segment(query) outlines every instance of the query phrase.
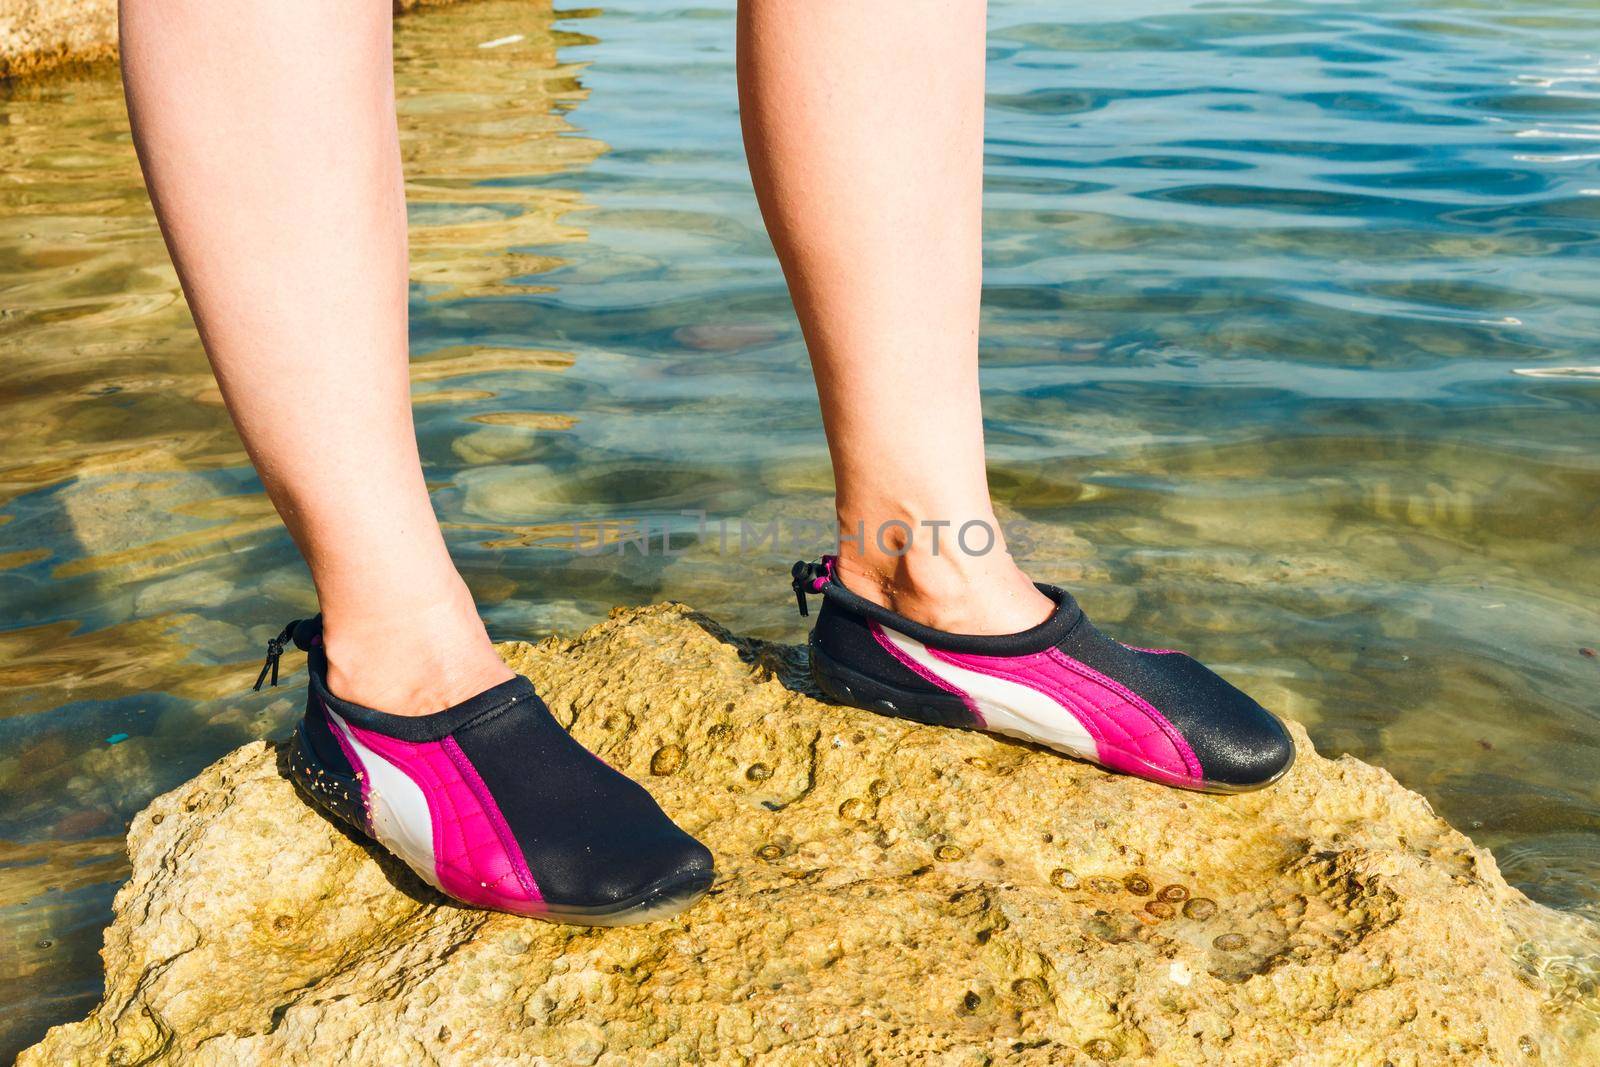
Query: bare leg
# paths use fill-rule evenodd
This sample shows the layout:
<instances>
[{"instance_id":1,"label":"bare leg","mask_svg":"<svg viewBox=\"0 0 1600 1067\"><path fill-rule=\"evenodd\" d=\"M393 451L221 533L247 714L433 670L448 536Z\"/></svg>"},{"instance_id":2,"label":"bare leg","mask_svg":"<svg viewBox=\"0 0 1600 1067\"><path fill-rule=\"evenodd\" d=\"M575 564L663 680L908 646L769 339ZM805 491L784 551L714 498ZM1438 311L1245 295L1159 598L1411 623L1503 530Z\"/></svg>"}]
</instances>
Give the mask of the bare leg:
<instances>
[{"instance_id":1,"label":"bare leg","mask_svg":"<svg viewBox=\"0 0 1600 1067\"><path fill-rule=\"evenodd\" d=\"M393 92L390 0L122 0L123 73L136 143L158 216L230 412L275 506L309 564L324 615L330 686L347 700L398 713L440 710L511 676L492 648L464 584L450 561L422 479L409 402L406 220Z\"/></svg>"},{"instance_id":2,"label":"bare leg","mask_svg":"<svg viewBox=\"0 0 1600 1067\"><path fill-rule=\"evenodd\" d=\"M985 5L979 0L740 0L739 79L745 139L758 198L789 284L813 362L836 479L838 517L846 539L864 527L864 544L845 539L840 554L843 581L853 590L930 626L967 633L1012 633L1039 623L1054 607L1013 564L998 531L987 486L977 368L981 261L981 204ZM969 522L985 523L997 534L994 548L980 554L988 539L974 526L964 553L955 536ZM902 526L912 530L908 552Z\"/></svg>"}]
</instances>

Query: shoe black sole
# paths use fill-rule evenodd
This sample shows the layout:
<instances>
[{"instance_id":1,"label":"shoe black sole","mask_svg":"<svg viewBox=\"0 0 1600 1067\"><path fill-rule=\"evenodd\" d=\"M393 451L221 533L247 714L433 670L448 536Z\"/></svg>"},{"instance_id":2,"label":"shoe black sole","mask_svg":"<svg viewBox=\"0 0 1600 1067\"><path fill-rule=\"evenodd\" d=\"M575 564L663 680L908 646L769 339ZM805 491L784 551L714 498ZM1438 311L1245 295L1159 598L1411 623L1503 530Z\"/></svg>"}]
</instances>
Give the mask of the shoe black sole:
<instances>
[{"instance_id":1,"label":"shoe black sole","mask_svg":"<svg viewBox=\"0 0 1600 1067\"><path fill-rule=\"evenodd\" d=\"M318 806L368 839L372 839L361 783L358 779L329 769L318 759L305 734L306 726L303 718L297 725L289 760L290 773L294 780Z\"/></svg>"}]
</instances>

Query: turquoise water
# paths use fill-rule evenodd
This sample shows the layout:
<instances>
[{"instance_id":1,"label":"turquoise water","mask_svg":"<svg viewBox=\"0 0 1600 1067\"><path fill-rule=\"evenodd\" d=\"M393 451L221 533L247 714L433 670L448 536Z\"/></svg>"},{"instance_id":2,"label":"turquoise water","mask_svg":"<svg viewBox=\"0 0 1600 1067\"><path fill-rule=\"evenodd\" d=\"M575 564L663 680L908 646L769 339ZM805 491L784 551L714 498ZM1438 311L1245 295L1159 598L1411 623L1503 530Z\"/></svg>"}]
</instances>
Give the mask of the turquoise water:
<instances>
[{"instance_id":1,"label":"turquoise water","mask_svg":"<svg viewBox=\"0 0 1600 1067\"><path fill-rule=\"evenodd\" d=\"M1538 900L1600 917L1600 656L1600 548L1600 269L1600 12L1583 3L1132 3L1085 15L1078 6L998 0L991 7L984 368L993 483L1004 511L1028 534L1031 570L1067 584L1124 640L1187 647L1310 729L1319 749L1380 762L1495 853L1508 877ZM784 523L786 549L830 509L828 469L805 355L746 180L735 112L731 7L632 2L556 19L536 5L491 0L402 19L398 49L414 241L413 345L422 451L453 549L500 638L580 629L616 604L681 598L747 632L799 641L782 550L737 551L739 524ZM305 575L227 428L137 180L113 70L0 92L0 819L0 1054L91 1006L126 820L149 800L243 740L283 733L296 713L293 691L247 693L265 639L311 604ZM627 522L672 525L674 555L614 547Z\"/></svg>"}]
</instances>

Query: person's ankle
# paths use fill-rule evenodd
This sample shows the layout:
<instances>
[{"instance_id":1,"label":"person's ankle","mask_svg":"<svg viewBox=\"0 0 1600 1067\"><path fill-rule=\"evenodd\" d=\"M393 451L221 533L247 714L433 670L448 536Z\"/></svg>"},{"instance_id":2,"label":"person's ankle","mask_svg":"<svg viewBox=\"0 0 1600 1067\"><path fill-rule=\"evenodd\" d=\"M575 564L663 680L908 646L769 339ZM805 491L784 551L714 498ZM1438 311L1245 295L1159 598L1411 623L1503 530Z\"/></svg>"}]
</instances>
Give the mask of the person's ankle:
<instances>
[{"instance_id":1,"label":"person's ankle","mask_svg":"<svg viewBox=\"0 0 1600 1067\"><path fill-rule=\"evenodd\" d=\"M1016 633L1037 625L1049 617L1056 607L1014 563L993 518L983 520L995 536L975 538L974 546L964 546L948 530L936 543L929 537L896 538L902 523L893 523L882 544L875 538L872 523L866 523L867 535L860 544L846 539L838 551L839 580L852 592L924 625L952 633L998 635ZM841 524L841 530L857 529L860 524Z\"/></svg>"},{"instance_id":2,"label":"person's ankle","mask_svg":"<svg viewBox=\"0 0 1600 1067\"><path fill-rule=\"evenodd\" d=\"M323 610L323 639L328 659L327 678L330 691L342 699L391 714L420 715L444 710L515 676L495 650L464 585L459 591L406 610L341 612L337 607Z\"/></svg>"}]
</instances>

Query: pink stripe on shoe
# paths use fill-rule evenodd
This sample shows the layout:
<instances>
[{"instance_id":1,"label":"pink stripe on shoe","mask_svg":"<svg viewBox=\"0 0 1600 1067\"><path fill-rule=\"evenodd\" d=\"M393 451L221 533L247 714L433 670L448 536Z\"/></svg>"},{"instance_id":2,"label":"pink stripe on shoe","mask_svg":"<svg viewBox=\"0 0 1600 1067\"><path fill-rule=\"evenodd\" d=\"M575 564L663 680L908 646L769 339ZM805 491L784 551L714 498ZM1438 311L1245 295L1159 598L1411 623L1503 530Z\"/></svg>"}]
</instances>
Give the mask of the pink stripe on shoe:
<instances>
[{"instance_id":1,"label":"pink stripe on shoe","mask_svg":"<svg viewBox=\"0 0 1600 1067\"><path fill-rule=\"evenodd\" d=\"M431 833L435 882L443 892L466 903L513 912L535 913L543 899L499 808L466 757L452 741L412 743L346 724L358 747L365 748L391 764L415 785L426 802L426 813L401 809L395 816L408 820L429 819L431 827L409 826L409 830L425 840Z\"/></svg>"},{"instance_id":2,"label":"pink stripe on shoe","mask_svg":"<svg viewBox=\"0 0 1600 1067\"><path fill-rule=\"evenodd\" d=\"M1139 729L1139 722L1121 709L1128 707L1139 713L1145 721L1155 726L1166 741L1166 746L1154 745L1150 747L1161 752L1168 759L1167 767L1193 782L1201 782L1204 776L1202 765L1182 734L1158 709L1127 687L1056 648L1048 652L1058 664L1093 686L1103 687L1125 703L1111 706L1106 712L1116 718L1119 724ZM1176 765L1171 764L1169 753L1177 757ZM1154 734L1144 733L1144 737L1154 740Z\"/></svg>"},{"instance_id":3,"label":"pink stripe on shoe","mask_svg":"<svg viewBox=\"0 0 1600 1067\"><path fill-rule=\"evenodd\" d=\"M490 821L502 850L511 863L523 890L531 900L540 901L542 896L502 812L469 759L452 737L445 737L441 745Z\"/></svg>"},{"instance_id":4,"label":"pink stripe on shoe","mask_svg":"<svg viewBox=\"0 0 1600 1067\"><path fill-rule=\"evenodd\" d=\"M937 659L971 671L1024 685L1051 698L1082 724L1095 740L1099 761L1110 768L1177 785L1192 786L1204 779L1200 762L1178 730L1159 711L1131 690L1054 648L1028 656L998 657L953 653L931 648L927 650Z\"/></svg>"}]
</instances>

